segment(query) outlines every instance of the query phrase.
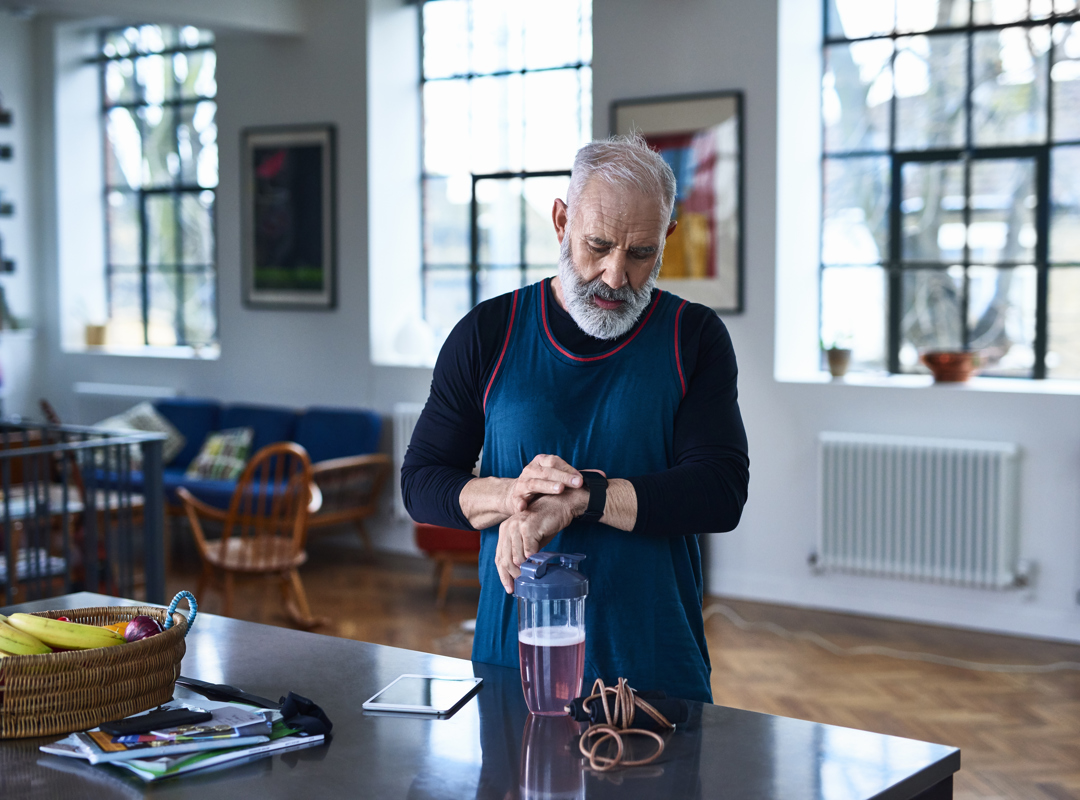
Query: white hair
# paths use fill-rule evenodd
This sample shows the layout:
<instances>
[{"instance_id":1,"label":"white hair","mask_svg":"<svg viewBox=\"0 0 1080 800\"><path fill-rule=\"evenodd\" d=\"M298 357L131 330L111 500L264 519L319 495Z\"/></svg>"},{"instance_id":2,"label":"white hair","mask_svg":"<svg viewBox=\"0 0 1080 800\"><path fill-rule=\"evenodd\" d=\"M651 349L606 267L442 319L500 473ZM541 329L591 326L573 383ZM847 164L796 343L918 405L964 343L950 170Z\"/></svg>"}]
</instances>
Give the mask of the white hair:
<instances>
[{"instance_id":1,"label":"white hair","mask_svg":"<svg viewBox=\"0 0 1080 800\"><path fill-rule=\"evenodd\" d=\"M592 142L579 149L574 162L567 197L567 203L571 218L576 212L576 202L587 183L594 178L616 187L633 187L645 195L659 198L662 202L665 228L673 213L676 191L676 181L673 171L660 154L651 148L640 133L632 133L624 136L616 136Z\"/></svg>"}]
</instances>

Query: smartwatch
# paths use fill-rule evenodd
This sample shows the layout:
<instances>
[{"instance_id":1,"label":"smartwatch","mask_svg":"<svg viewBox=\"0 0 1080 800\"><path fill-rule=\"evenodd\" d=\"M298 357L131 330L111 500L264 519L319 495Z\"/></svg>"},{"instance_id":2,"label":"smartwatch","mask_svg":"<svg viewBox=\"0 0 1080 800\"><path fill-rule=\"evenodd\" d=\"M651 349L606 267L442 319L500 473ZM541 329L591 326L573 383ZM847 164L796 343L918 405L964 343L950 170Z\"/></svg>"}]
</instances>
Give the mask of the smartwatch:
<instances>
[{"instance_id":1,"label":"smartwatch","mask_svg":"<svg viewBox=\"0 0 1080 800\"><path fill-rule=\"evenodd\" d=\"M603 515L606 505L606 499L608 480L603 474L595 471L582 471L583 483L590 493L588 505L580 520L590 523L599 521Z\"/></svg>"}]
</instances>

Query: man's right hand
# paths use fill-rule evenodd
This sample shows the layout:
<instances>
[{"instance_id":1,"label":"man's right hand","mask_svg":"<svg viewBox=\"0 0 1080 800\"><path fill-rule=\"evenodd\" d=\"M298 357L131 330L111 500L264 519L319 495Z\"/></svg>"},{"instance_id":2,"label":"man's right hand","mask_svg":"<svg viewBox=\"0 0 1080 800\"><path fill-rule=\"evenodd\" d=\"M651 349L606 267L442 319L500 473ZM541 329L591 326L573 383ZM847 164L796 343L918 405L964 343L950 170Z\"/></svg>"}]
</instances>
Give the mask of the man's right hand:
<instances>
[{"instance_id":1,"label":"man's right hand","mask_svg":"<svg viewBox=\"0 0 1080 800\"><path fill-rule=\"evenodd\" d=\"M582 486L582 477L579 471L557 455L539 454L523 470L520 476L508 485L505 507L509 515L525 511L534 500L543 495L557 495L569 488L578 488Z\"/></svg>"}]
</instances>

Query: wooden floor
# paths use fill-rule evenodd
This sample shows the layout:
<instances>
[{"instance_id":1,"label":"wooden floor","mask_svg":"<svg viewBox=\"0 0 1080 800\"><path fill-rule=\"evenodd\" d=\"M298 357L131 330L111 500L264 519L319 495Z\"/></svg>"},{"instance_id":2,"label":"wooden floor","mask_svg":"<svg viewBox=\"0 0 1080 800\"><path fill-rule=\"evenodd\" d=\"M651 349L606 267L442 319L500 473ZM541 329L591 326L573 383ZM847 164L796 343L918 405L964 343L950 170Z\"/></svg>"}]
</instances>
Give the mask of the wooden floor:
<instances>
[{"instance_id":1,"label":"wooden floor","mask_svg":"<svg viewBox=\"0 0 1080 800\"><path fill-rule=\"evenodd\" d=\"M719 704L953 745L961 748L963 766L954 783L956 800L1012 798L1019 800L1080 800L1080 671L1035 674L988 673L880 656L836 656L806 641L791 641L767 631L740 629L722 614L708 611L711 604L723 604L751 622L772 622L792 631L814 631L844 648L875 645L987 663L1038 664L1080 660L1080 647L709 597L706 607L714 700ZM468 659L472 637L460 624L474 616L478 589L453 588L444 611L435 610L431 565L419 559L381 555L369 558L349 534L323 534L309 545L310 562L301 570L314 614L331 618L323 633ZM276 588L257 580L238 584L236 617L285 626ZM194 589L199 566L190 552L175 557L169 579L170 593L183 588ZM201 611L220 612L220 596L199 597Z\"/></svg>"}]
</instances>

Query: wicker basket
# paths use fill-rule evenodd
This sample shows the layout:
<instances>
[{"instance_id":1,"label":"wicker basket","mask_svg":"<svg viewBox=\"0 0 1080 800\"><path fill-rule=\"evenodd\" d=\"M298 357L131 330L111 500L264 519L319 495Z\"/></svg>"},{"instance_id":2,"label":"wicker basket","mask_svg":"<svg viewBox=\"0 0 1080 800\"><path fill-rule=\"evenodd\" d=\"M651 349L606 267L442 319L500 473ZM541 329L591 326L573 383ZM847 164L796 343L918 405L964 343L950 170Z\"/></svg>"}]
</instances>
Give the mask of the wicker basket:
<instances>
[{"instance_id":1,"label":"wicker basket","mask_svg":"<svg viewBox=\"0 0 1080 800\"><path fill-rule=\"evenodd\" d=\"M0 676L4 677L0 690L0 739L45 736L83 730L157 706L171 699L185 649L185 640L188 624L183 614L174 611L172 626L160 634L121 646L35 655L11 656L0 659ZM168 612L160 607L116 606L40 612L35 615L56 618L65 615L70 621L94 625L106 625L129 620L138 615L151 616L164 626Z\"/></svg>"}]
</instances>

